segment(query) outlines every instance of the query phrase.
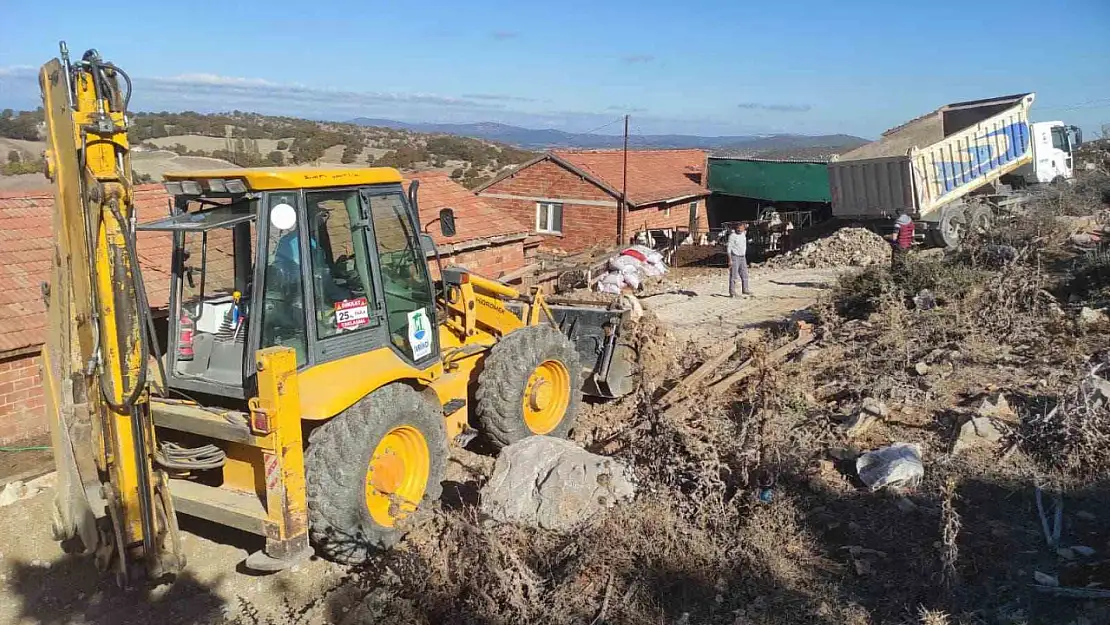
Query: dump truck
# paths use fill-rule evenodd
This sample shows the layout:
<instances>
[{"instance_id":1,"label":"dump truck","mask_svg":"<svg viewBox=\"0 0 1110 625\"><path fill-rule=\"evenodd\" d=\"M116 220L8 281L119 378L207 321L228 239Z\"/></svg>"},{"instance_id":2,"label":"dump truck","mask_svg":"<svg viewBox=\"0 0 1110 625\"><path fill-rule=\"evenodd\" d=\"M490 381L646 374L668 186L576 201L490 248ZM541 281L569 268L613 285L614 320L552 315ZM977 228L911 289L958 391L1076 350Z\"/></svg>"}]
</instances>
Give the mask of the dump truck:
<instances>
[{"instance_id":1,"label":"dump truck","mask_svg":"<svg viewBox=\"0 0 1110 625\"><path fill-rule=\"evenodd\" d=\"M1022 191L1032 184L1057 183L1073 178L1073 152L1082 141L1080 130L1061 121L1031 122L1029 112L1036 96L1034 92L949 104L886 132L877 140L834 158L827 166L833 217L882 229L890 226L903 211L918 223L917 232L932 245L955 247L967 230L985 230L996 217L1019 206L1027 195Z\"/></svg>"},{"instance_id":2,"label":"dump truck","mask_svg":"<svg viewBox=\"0 0 1110 625\"><path fill-rule=\"evenodd\" d=\"M176 518L185 514L266 538L264 548L246 558L245 567L265 572L286 568L316 552L340 562L359 563L402 537L406 517L439 497L450 447L482 434L495 449L533 435L569 436L582 393L614 398L632 391L635 353L626 341L630 312L585 306L549 306L538 289L527 294L462 267L440 266L433 241L420 227L417 183L404 190L400 173L391 168L238 168L165 174L164 184L173 198L165 216L136 215L127 132L131 82L126 73L91 50L72 62L63 43L60 56L41 67L40 76L48 139L47 175L55 184L53 261L43 292L47 307L47 340L42 353L43 382L58 477L53 523L54 538L94 557L124 585L139 577L158 578L181 571L187 561ZM160 232L172 240L168 331L160 338L148 302L136 240L139 231ZM453 212L445 209L438 220L444 235L454 234Z\"/></svg>"}]
</instances>

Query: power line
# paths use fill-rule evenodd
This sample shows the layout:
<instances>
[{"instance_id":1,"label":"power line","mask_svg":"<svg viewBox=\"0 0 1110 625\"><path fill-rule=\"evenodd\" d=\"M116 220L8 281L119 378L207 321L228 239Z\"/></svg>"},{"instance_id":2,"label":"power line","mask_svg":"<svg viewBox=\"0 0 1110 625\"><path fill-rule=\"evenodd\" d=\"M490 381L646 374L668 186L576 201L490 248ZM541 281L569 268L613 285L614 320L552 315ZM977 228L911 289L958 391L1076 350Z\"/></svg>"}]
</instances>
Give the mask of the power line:
<instances>
[{"instance_id":1,"label":"power line","mask_svg":"<svg viewBox=\"0 0 1110 625\"><path fill-rule=\"evenodd\" d=\"M624 121L624 116L623 116L616 119L591 130L586 131L586 132L582 134L592 134L598 131L613 125Z\"/></svg>"}]
</instances>

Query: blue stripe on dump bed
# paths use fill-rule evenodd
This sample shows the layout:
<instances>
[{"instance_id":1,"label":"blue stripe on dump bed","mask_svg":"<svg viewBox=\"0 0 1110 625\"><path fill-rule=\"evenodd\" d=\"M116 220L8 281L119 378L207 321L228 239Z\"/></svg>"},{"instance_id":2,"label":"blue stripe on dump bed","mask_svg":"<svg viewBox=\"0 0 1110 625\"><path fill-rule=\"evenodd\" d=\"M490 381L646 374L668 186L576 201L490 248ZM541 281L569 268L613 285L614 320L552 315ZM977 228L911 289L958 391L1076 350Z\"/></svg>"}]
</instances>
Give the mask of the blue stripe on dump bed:
<instances>
[{"instance_id":1,"label":"blue stripe on dump bed","mask_svg":"<svg viewBox=\"0 0 1110 625\"><path fill-rule=\"evenodd\" d=\"M949 192L1025 155L1030 147L1030 131L1027 122L1015 122L995 131L976 136L972 139L973 145L969 146L963 154L957 154L962 158L959 162L945 161L937 161L935 165L937 178L943 187L945 192Z\"/></svg>"}]
</instances>

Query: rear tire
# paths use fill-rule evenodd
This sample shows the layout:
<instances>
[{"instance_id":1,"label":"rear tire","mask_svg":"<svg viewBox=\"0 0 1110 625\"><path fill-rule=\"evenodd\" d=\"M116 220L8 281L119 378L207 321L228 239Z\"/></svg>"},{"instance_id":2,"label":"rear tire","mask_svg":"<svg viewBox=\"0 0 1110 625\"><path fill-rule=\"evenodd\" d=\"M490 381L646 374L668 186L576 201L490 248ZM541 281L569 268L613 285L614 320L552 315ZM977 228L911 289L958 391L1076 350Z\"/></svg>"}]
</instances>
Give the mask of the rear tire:
<instances>
[{"instance_id":1,"label":"rear tire","mask_svg":"<svg viewBox=\"0 0 1110 625\"><path fill-rule=\"evenodd\" d=\"M932 231L933 241L936 246L951 249L957 248L967 232L968 219L967 207L961 204L943 209L941 218L937 225L936 229Z\"/></svg>"},{"instance_id":2,"label":"rear tire","mask_svg":"<svg viewBox=\"0 0 1110 625\"><path fill-rule=\"evenodd\" d=\"M491 349L478 380L476 415L481 429L496 446L506 446L533 435L543 435L566 438L574 424L581 397L580 386L581 365L574 344L558 330L548 325L539 325L516 330L507 335Z\"/></svg>"},{"instance_id":3,"label":"rear tire","mask_svg":"<svg viewBox=\"0 0 1110 625\"><path fill-rule=\"evenodd\" d=\"M375 551L392 547L404 533L397 523L421 506L440 497L448 453L446 429L441 409L410 387L397 382L374 391L314 431L305 458L310 537L327 557L341 563L356 564L363 562Z\"/></svg>"}]
</instances>

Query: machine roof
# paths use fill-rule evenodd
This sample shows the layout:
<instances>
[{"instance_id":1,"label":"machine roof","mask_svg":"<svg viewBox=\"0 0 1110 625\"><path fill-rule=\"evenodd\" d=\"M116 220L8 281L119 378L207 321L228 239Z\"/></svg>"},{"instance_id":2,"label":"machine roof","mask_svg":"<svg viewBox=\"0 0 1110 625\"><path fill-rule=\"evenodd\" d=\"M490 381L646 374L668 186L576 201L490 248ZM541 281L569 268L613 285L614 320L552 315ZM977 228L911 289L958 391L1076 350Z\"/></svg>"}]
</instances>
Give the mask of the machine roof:
<instances>
[{"instance_id":1,"label":"machine roof","mask_svg":"<svg viewBox=\"0 0 1110 625\"><path fill-rule=\"evenodd\" d=\"M167 172L163 176L166 181L199 180L208 179L242 179L252 191L345 186L355 186L379 184L401 183L403 177L396 169L383 167L375 168L275 168L234 168L210 170Z\"/></svg>"}]
</instances>

